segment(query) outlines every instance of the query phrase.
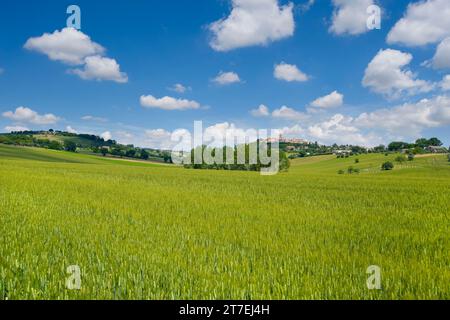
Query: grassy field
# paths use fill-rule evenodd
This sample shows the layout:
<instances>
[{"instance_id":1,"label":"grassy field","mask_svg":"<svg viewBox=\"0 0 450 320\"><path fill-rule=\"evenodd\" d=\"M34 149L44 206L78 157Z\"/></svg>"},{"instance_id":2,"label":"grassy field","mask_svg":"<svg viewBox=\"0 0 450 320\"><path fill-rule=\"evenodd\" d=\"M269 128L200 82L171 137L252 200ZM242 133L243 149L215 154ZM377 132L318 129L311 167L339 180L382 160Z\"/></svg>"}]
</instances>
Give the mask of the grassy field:
<instances>
[{"instance_id":1,"label":"grassy field","mask_svg":"<svg viewBox=\"0 0 450 320\"><path fill-rule=\"evenodd\" d=\"M63 152L0 146L0 299L414 299L450 299L450 166L444 156L422 157L386 173L378 170L382 162L395 159L395 155L359 155L360 163L354 164L355 157L341 160L331 156L294 160L289 172L273 176L262 176L253 172L197 171L175 167L113 160ZM79 265L83 274L81 291L66 289L67 267L71 265ZM366 268L376 264L382 269L382 290L368 290ZM358 175L338 175L337 171L352 165L362 170Z\"/></svg>"}]
</instances>

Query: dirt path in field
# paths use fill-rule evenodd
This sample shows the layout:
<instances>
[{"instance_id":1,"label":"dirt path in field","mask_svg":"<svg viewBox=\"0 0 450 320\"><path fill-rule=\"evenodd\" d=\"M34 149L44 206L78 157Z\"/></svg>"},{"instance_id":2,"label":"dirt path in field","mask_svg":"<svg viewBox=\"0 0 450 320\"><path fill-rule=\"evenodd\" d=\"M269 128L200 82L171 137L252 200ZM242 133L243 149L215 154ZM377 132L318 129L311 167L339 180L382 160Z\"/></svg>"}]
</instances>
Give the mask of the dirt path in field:
<instances>
[{"instance_id":1,"label":"dirt path in field","mask_svg":"<svg viewBox=\"0 0 450 320\"><path fill-rule=\"evenodd\" d=\"M153 164L165 166L169 166L173 164L171 164L154 161L139 160L129 159L119 158L109 157L105 157L105 159L118 161L131 162L138 163Z\"/></svg>"},{"instance_id":2,"label":"dirt path in field","mask_svg":"<svg viewBox=\"0 0 450 320\"><path fill-rule=\"evenodd\" d=\"M425 158L429 157L442 156L446 154L440 154L436 153L434 154L424 154L416 155L416 158Z\"/></svg>"}]
</instances>

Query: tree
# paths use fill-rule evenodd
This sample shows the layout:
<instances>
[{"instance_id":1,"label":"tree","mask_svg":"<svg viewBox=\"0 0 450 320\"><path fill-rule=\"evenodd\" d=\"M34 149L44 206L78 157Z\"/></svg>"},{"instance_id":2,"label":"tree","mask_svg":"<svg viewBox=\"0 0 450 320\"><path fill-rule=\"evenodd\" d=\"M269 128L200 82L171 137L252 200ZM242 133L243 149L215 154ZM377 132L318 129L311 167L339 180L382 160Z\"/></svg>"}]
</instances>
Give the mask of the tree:
<instances>
[{"instance_id":1,"label":"tree","mask_svg":"<svg viewBox=\"0 0 450 320\"><path fill-rule=\"evenodd\" d=\"M64 150L71 152L76 152L77 148L77 147L76 143L70 140L68 140L64 142Z\"/></svg>"},{"instance_id":2,"label":"tree","mask_svg":"<svg viewBox=\"0 0 450 320\"><path fill-rule=\"evenodd\" d=\"M50 141L48 145L48 148L54 150L62 150L63 148L62 144L55 140L51 141Z\"/></svg>"},{"instance_id":3,"label":"tree","mask_svg":"<svg viewBox=\"0 0 450 320\"><path fill-rule=\"evenodd\" d=\"M170 163L172 162L171 155L169 153L165 152L163 154L163 159L165 163Z\"/></svg>"},{"instance_id":4,"label":"tree","mask_svg":"<svg viewBox=\"0 0 450 320\"><path fill-rule=\"evenodd\" d=\"M101 152L104 157L105 157L108 152L108 149L103 147L102 149L101 147Z\"/></svg>"},{"instance_id":5,"label":"tree","mask_svg":"<svg viewBox=\"0 0 450 320\"><path fill-rule=\"evenodd\" d=\"M386 147L384 145L380 145L378 146L373 149L375 151L373 152L382 153L386 151Z\"/></svg>"},{"instance_id":6,"label":"tree","mask_svg":"<svg viewBox=\"0 0 450 320\"><path fill-rule=\"evenodd\" d=\"M383 169L381 170L387 171L392 170L394 169L394 165L393 163L388 161L388 162L383 163L381 168Z\"/></svg>"},{"instance_id":7,"label":"tree","mask_svg":"<svg viewBox=\"0 0 450 320\"><path fill-rule=\"evenodd\" d=\"M417 140L416 139L416 143L415 141L416 146L421 148L425 148L429 146L429 140L425 139L426 138L422 138Z\"/></svg>"},{"instance_id":8,"label":"tree","mask_svg":"<svg viewBox=\"0 0 450 320\"><path fill-rule=\"evenodd\" d=\"M438 138L434 137L428 140L428 146L434 146L439 147L443 145L443 144Z\"/></svg>"},{"instance_id":9,"label":"tree","mask_svg":"<svg viewBox=\"0 0 450 320\"><path fill-rule=\"evenodd\" d=\"M118 147L116 147L112 149L111 153L112 155L121 157L125 155L124 154L120 148Z\"/></svg>"},{"instance_id":10,"label":"tree","mask_svg":"<svg viewBox=\"0 0 450 320\"><path fill-rule=\"evenodd\" d=\"M404 142L391 142L388 146L388 150L391 151L398 151L400 150L409 148L410 145L408 143Z\"/></svg>"},{"instance_id":11,"label":"tree","mask_svg":"<svg viewBox=\"0 0 450 320\"><path fill-rule=\"evenodd\" d=\"M136 151L134 148L132 149L127 150L125 154L127 156L125 157L134 158L136 155Z\"/></svg>"},{"instance_id":12,"label":"tree","mask_svg":"<svg viewBox=\"0 0 450 320\"><path fill-rule=\"evenodd\" d=\"M146 150L142 149L140 155L141 159L146 160L150 159L149 158L149 154Z\"/></svg>"}]
</instances>

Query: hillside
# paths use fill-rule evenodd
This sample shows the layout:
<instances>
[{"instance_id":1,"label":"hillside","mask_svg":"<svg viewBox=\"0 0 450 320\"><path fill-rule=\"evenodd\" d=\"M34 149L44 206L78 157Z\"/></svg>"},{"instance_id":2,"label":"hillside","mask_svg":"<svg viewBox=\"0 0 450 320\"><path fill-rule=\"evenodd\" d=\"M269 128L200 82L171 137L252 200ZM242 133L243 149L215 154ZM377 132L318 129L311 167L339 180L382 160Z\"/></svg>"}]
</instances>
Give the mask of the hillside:
<instances>
[{"instance_id":1,"label":"hillside","mask_svg":"<svg viewBox=\"0 0 450 320\"><path fill-rule=\"evenodd\" d=\"M153 149L136 147L132 145L122 145L113 140L106 141L99 136L87 134L77 134L59 131L48 130L50 131L35 131L15 132L7 134L0 134L0 144L22 146L35 147L56 150L62 150L90 154L95 154L112 157L145 160L150 160L156 162L170 162L170 157L168 152Z\"/></svg>"},{"instance_id":2,"label":"hillside","mask_svg":"<svg viewBox=\"0 0 450 320\"><path fill-rule=\"evenodd\" d=\"M343 299L449 299L450 287L448 222L450 183L450 164L444 155L418 157L408 166L396 165L393 171L382 171L378 168L384 160L395 161L395 155L371 154L358 156L360 162L355 164L356 157L342 158L323 156L293 160L290 172L267 177L255 172L209 170L188 170L176 166L135 164L131 162L67 152L25 147L0 146L0 240L2 251L0 283L0 299ZM77 264L82 270L82 290L65 290L66 267ZM375 264L382 268L383 290L366 290L367 267ZM352 165L360 167L362 173L338 175L338 171Z\"/></svg>"}]
</instances>

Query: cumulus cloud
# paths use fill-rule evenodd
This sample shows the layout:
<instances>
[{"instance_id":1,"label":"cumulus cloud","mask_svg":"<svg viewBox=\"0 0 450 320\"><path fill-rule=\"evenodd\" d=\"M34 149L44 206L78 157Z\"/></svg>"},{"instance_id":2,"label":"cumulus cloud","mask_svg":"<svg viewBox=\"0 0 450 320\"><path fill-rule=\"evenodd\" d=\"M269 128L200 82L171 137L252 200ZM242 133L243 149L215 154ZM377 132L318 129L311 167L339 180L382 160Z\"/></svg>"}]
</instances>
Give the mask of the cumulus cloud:
<instances>
[{"instance_id":1,"label":"cumulus cloud","mask_svg":"<svg viewBox=\"0 0 450 320\"><path fill-rule=\"evenodd\" d=\"M112 81L119 83L124 83L128 82L127 74L120 71L120 67L115 59L104 57L105 49L99 44L92 41L89 36L80 31L73 28L65 28L60 31L57 30L51 34L45 33L41 36L28 39L24 46L26 49L39 52L47 55L50 60L58 61L69 65L78 66L83 66L83 68L70 69L67 73L76 74L83 80Z\"/></svg>"},{"instance_id":2,"label":"cumulus cloud","mask_svg":"<svg viewBox=\"0 0 450 320\"><path fill-rule=\"evenodd\" d=\"M94 42L84 33L73 28L65 28L60 31L56 30L52 34L46 33L39 37L35 37L28 39L24 46L26 49L36 51L47 55L49 59L72 65L79 65L83 64L86 57L94 55L102 54L106 51L102 46Z\"/></svg>"},{"instance_id":3,"label":"cumulus cloud","mask_svg":"<svg viewBox=\"0 0 450 320\"><path fill-rule=\"evenodd\" d=\"M74 134L78 134L78 131L71 127L72 126L67 126L66 129L67 132L70 133Z\"/></svg>"},{"instance_id":4,"label":"cumulus cloud","mask_svg":"<svg viewBox=\"0 0 450 320\"><path fill-rule=\"evenodd\" d=\"M308 76L304 73L298 69L299 68L295 65L291 65L283 62L274 66L274 77L279 80L283 80L289 82L297 81L300 82L304 82L308 80Z\"/></svg>"},{"instance_id":5,"label":"cumulus cloud","mask_svg":"<svg viewBox=\"0 0 450 320\"><path fill-rule=\"evenodd\" d=\"M293 109L286 106L283 106L279 109L277 109L272 112L272 117L287 120L294 120L298 121L307 119L309 117L305 113L299 112Z\"/></svg>"},{"instance_id":6,"label":"cumulus cloud","mask_svg":"<svg viewBox=\"0 0 450 320\"><path fill-rule=\"evenodd\" d=\"M7 126L3 129L7 132L17 132L30 131L30 129L26 127L22 126Z\"/></svg>"},{"instance_id":7,"label":"cumulus cloud","mask_svg":"<svg viewBox=\"0 0 450 320\"><path fill-rule=\"evenodd\" d=\"M340 93L336 91L335 91L327 95L319 98L313 101L311 104L312 107L321 108L332 108L339 107L343 105L344 98L343 94Z\"/></svg>"},{"instance_id":8,"label":"cumulus cloud","mask_svg":"<svg viewBox=\"0 0 450 320\"><path fill-rule=\"evenodd\" d=\"M152 129L150 130L145 130L144 136L144 142L148 147L160 149L165 150L171 150L178 145L177 151L187 151L192 150L191 139L182 139L187 136L190 137L190 133L184 129L178 129L172 132L164 129ZM178 142L178 141L183 141L181 147Z\"/></svg>"},{"instance_id":9,"label":"cumulus cloud","mask_svg":"<svg viewBox=\"0 0 450 320\"><path fill-rule=\"evenodd\" d=\"M340 35L348 34L349 35L356 35L368 32L367 23L369 16L367 12L368 7L374 4L374 0L333 0L333 4L335 8L332 19L332 24L329 31L335 34Z\"/></svg>"},{"instance_id":10,"label":"cumulus cloud","mask_svg":"<svg viewBox=\"0 0 450 320\"><path fill-rule=\"evenodd\" d=\"M365 74L362 82L363 86L369 88L374 92L382 94L390 98L398 98L403 94L413 95L415 94L429 92L433 89L433 84L423 80L417 79L416 75L405 67L409 65L413 58L411 54L391 49L384 50L380 50L369 64L365 71Z\"/></svg>"},{"instance_id":11,"label":"cumulus cloud","mask_svg":"<svg viewBox=\"0 0 450 320\"><path fill-rule=\"evenodd\" d=\"M156 108L166 110L179 110L196 109L200 108L200 104L198 102L185 99L177 99L172 97L166 96L162 98L157 98L151 95L144 95L140 97L140 102L141 106L148 108Z\"/></svg>"},{"instance_id":12,"label":"cumulus cloud","mask_svg":"<svg viewBox=\"0 0 450 320\"><path fill-rule=\"evenodd\" d=\"M424 99L416 103L408 103L389 109L380 109L370 113L364 113L354 120L359 127L382 129L392 133L402 134L412 136L418 136L424 128L430 128L444 126L450 124L450 98L446 96L438 96L431 99Z\"/></svg>"},{"instance_id":13,"label":"cumulus cloud","mask_svg":"<svg viewBox=\"0 0 450 320\"><path fill-rule=\"evenodd\" d=\"M119 83L124 83L128 82L128 78L127 74L120 71L120 65L114 59L98 56L90 56L85 59L84 69L75 69L69 70L69 72L77 75L81 78L85 80L93 80L102 81L106 80L113 81Z\"/></svg>"},{"instance_id":14,"label":"cumulus cloud","mask_svg":"<svg viewBox=\"0 0 450 320\"><path fill-rule=\"evenodd\" d=\"M106 141L110 140L112 139L112 135L110 131L105 131L107 132L103 132L100 136L102 138Z\"/></svg>"},{"instance_id":15,"label":"cumulus cloud","mask_svg":"<svg viewBox=\"0 0 450 320\"><path fill-rule=\"evenodd\" d=\"M434 58L433 58L431 63L432 63L433 68L438 69L449 69L450 67L450 37L445 39L441 42L437 48Z\"/></svg>"},{"instance_id":16,"label":"cumulus cloud","mask_svg":"<svg viewBox=\"0 0 450 320\"><path fill-rule=\"evenodd\" d=\"M450 1L446 0L426 0L409 4L406 13L402 19L400 19L390 31L387 38L388 43L393 44L400 44L408 46L420 46L439 42L445 38L450 36L450 8Z\"/></svg>"},{"instance_id":17,"label":"cumulus cloud","mask_svg":"<svg viewBox=\"0 0 450 320\"><path fill-rule=\"evenodd\" d=\"M278 129L279 133L284 137L298 137L302 135L305 135L306 131L299 125L297 124L291 127L285 127Z\"/></svg>"},{"instance_id":18,"label":"cumulus cloud","mask_svg":"<svg viewBox=\"0 0 450 320\"><path fill-rule=\"evenodd\" d=\"M268 117L270 114L268 107L262 104L256 109L251 110L251 112L252 116L257 117Z\"/></svg>"},{"instance_id":19,"label":"cumulus cloud","mask_svg":"<svg viewBox=\"0 0 450 320\"><path fill-rule=\"evenodd\" d=\"M210 42L211 47L217 51L227 51L239 48L258 45L267 45L268 43L292 36L294 33L295 26L292 3L282 6L278 5L278 0L232 0L232 10L229 16L213 23L208 27L212 34L212 38Z\"/></svg>"},{"instance_id":20,"label":"cumulus cloud","mask_svg":"<svg viewBox=\"0 0 450 320\"><path fill-rule=\"evenodd\" d=\"M191 89L190 87L187 87L179 83L176 84L174 84L171 88L170 86L169 90L182 94Z\"/></svg>"},{"instance_id":21,"label":"cumulus cloud","mask_svg":"<svg viewBox=\"0 0 450 320\"><path fill-rule=\"evenodd\" d=\"M28 123L32 124L41 125L53 124L60 120L59 118L53 114L48 114L40 115L35 111L29 108L25 107L19 107L14 111L9 111L2 113L3 117L10 119L17 122L24 123Z\"/></svg>"},{"instance_id":22,"label":"cumulus cloud","mask_svg":"<svg viewBox=\"0 0 450 320\"><path fill-rule=\"evenodd\" d=\"M446 91L450 91L450 75L445 75L441 83L440 84L442 90Z\"/></svg>"},{"instance_id":23,"label":"cumulus cloud","mask_svg":"<svg viewBox=\"0 0 450 320\"><path fill-rule=\"evenodd\" d=\"M225 86L223 85L228 85L241 82L241 80L238 74L234 72L220 72L212 81L217 84L220 85Z\"/></svg>"},{"instance_id":24,"label":"cumulus cloud","mask_svg":"<svg viewBox=\"0 0 450 320\"><path fill-rule=\"evenodd\" d=\"M364 134L353 124L353 118L345 116L341 114L336 114L326 121L320 122L311 126L307 129L307 135L313 140L317 140L322 143L328 143L349 144L369 146L373 146L380 143L379 138L372 134Z\"/></svg>"}]
</instances>

